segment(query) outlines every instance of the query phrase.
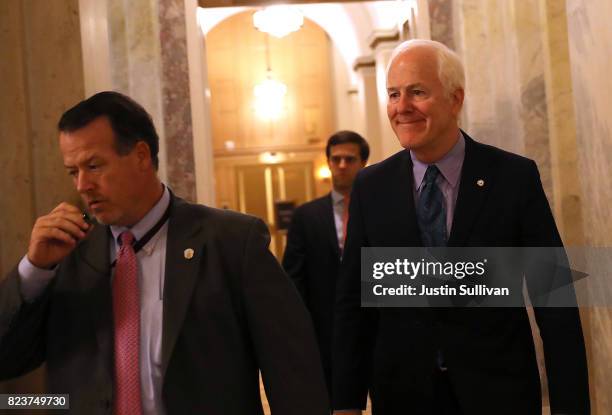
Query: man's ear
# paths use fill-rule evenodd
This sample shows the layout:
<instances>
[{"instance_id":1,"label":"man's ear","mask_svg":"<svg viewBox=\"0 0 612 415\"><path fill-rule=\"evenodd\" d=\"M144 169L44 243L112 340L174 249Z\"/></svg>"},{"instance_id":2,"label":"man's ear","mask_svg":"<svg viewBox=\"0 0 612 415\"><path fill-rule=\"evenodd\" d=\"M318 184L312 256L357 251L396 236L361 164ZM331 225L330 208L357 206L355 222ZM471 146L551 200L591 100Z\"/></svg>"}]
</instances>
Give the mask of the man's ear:
<instances>
[{"instance_id":1,"label":"man's ear","mask_svg":"<svg viewBox=\"0 0 612 415\"><path fill-rule=\"evenodd\" d=\"M143 168L147 168L152 166L152 161L150 147L146 142L141 140L137 142L134 149L138 162L139 166Z\"/></svg>"},{"instance_id":2,"label":"man's ear","mask_svg":"<svg viewBox=\"0 0 612 415\"><path fill-rule=\"evenodd\" d=\"M455 115L459 114L462 108L464 100L464 94L465 96L464 89L462 88L458 88L450 95L451 102Z\"/></svg>"}]
</instances>

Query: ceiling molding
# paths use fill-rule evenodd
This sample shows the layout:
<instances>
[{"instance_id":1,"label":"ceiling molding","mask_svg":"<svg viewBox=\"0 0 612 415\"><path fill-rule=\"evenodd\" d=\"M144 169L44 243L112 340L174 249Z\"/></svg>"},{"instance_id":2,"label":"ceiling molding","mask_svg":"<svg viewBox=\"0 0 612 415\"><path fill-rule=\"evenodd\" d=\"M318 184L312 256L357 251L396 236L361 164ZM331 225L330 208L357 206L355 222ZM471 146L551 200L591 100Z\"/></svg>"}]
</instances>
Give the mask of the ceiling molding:
<instances>
[{"instance_id":1,"label":"ceiling molding","mask_svg":"<svg viewBox=\"0 0 612 415\"><path fill-rule=\"evenodd\" d=\"M379 45L383 43L390 42L394 43L400 41L400 32L396 29L391 29L389 30L374 30L368 37L368 42L369 46L373 51Z\"/></svg>"},{"instance_id":2,"label":"ceiling molding","mask_svg":"<svg viewBox=\"0 0 612 415\"><path fill-rule=\"evenodd\" d=\"M353 66L353 71L357 71L364 68L374 68L376 64L374 57L370 56L361 56L363 57L359 57L354 61Z\"/></svg>"}]
</instances>

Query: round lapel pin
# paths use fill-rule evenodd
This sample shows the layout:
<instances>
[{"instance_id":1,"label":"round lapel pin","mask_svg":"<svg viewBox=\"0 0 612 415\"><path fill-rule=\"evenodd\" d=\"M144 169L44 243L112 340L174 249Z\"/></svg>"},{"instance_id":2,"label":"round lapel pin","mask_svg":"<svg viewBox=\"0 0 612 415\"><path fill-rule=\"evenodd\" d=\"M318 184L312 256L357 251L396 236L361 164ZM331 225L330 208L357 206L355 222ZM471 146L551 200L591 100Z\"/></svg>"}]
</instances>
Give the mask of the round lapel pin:
<instances>
[{"instance_id":1,"label":"round lapel pin","mask_svg":"<svg viewBox=\"0 0 612 415\"><path fill-rule=\"evenodd\" d=\"M480 180L477 180L476 184L480 187L483 187L485 183L486 182L482 179L478 179Z\"/></svg>"},{"instance_id":2,"label":"round lapel pin","mask_svg":"<svg viewBox=\"0 0 612 415\"><path fill-rule=\"evenodd\" d=\"M184 258L187 259L192 259L194 255L194 250L190 248L184 250Z\"/></svg>"}]
</instances>

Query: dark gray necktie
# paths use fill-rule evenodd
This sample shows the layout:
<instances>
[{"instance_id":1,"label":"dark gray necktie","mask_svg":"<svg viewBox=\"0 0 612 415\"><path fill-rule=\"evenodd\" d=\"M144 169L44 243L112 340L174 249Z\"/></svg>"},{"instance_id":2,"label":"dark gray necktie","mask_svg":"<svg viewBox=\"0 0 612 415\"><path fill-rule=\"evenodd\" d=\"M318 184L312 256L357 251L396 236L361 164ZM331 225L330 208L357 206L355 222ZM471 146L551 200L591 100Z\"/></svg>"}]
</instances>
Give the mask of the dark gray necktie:
<instances>
[{"instance_id":1,"label":"dark gray necktie","mask_svg":"<svg viewBox=\"0 0 612 415\"><path fill-rule=\"evenodd\" d=\"M444 196L436 183L436 179L440 173L439 169L434 165L430 165L427 169L424 177L417 205L417 219L420 230L422 242L424 246L435 247L446 246L447 240L446 217L446 212Z\"/></svg>"},{"instance_id":2,"label":"dark gray necktie","mask_svg":"<svg viewBox=\"0 0 612 415\"><path fill-rule=\"evenodd\" d=\"M427 169L424 177L417 206L417 219L420 230L423 245L427 247L441 247L446 246L447 240L446 217L446 212L444 196L436 183L437 178L440 173L439 169L434 165L430 165ZM444 355L441 349L438 349L436 355L436 362L439 370L446 371L447 369L444 362Z\"/></svg>"}]
</instances>

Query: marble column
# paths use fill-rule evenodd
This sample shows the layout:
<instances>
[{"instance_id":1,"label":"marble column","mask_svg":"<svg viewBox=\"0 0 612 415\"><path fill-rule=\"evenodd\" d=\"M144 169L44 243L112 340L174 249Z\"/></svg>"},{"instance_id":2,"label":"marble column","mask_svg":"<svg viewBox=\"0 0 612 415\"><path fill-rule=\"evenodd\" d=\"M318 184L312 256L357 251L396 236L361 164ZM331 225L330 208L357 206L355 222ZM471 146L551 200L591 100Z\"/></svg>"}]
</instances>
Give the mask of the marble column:
<instances>
[{"instance_id":1,"label":"marble column","mask_svg":"<svg viewBox=\"0 0 612 415\"><path fill-rule=\"evenodd\" d=\"M387 99L388 101L386 79L387 67L390 60L393 49L400 43L398 30L394 29L392 30L377 30L372 33L369 39L369 45L373 53L375 61L376 82L378 111L379 112L380 128L381 158L384 159L403 149L391 127L387 113Z\"/></svg>"},{"instance_id":2,"label":"marble column","mask_svg":"<svg viewBox=\"0 0 612 415\"><path fill-rule=\"evenodd\" d=\"M610 75L610 56L612 56L612 27L608 19L612 12L612 3L606 0L593 0L587 1L567 0L566 7L571 75L573 90L573 103L576 120L576 151L578 162L577 177L582 194L582 213L584 225L584 239L586 247L610 247L612 243L612 206L610 192L612 185L612 81ZM591 389L594 393L593 414L612 414L612 398L609 393L612 388L610 377L612 369L612 307L592 307L590 311L591 323Z\"/></svg>"},{"instance_id":3,"label":"marble column","mask_svg":"<svg viewBox=\"0 0 612 415\"><path fill-rule=\"evenodd\" d=\"M541 19L537 0L514 0L510 11L512 18L508 26L508 30L513 38L510 44L514 44L517 51L517 67L519 119L524 155L536 161L539 170L542 183L552 208L557 205L557 195L553 189L551 166L551 160L553 149L551 148L549 127L550 119L548 103L553 101L548 99L546 85L547 73L545 69L543 36L546 32L546 22ZM548 92L552 93L557 84L550 84ZM557 221L562 225L562 218L558 217Z\"/></svg>"},{"instance_id":4,"label":"marble column","mask_svg":"<svg viewBox=\"0 0 612 415\"><path fill-rule=\"evenodd\" d=\"M57 123L62 113L84 97L77 0L59 0L51 4L32 1L1 2L0 16L3 29L0 33L0 49L7 58L0 60L0 69L3 81L3 92L0 97L0 129L2 136L0 143L0 180L5 193L0 199L0 212L6 220L0 221L0 232L3 250L0 256L4 272L8 271L25 251L29 239L30 229L36 217L48 212L63 200L78 202L78 197L65 171L58 144Z\"/></svg>"},{"instance_id":5,"label":"marble column","mask_svg":"<svg viewBox=\"0 0 612 415\"><path fill-rule=\"evenodd\" d=\"M118 0L108 0L107 12L108 20L109 56L109 70L111 77L112 89L130 96L142 105L151 115L160 138L159 167L159 174L162 180L167 182L174 191L173 185L169 183L166 146L166 138L162 97L162 67L158 12L158 0L136 0L132 1Z\"/></svg>"},{"instance_id":6,"label":"marble column","mask_svg":"<svg viewBox=\"0 0 612 415\"><path fill-rule=\"evenodd\" d=\"M0 78L2 82L2 93L0 97L0 187L4 192L0 200L0 269L0 278L14 267L26 251L31 229L37 216L47 213L62 201L78 203L78 197L65 171L58 146L56 125L62 113L84 96L78 9L78 0L56 0L50 2L25 0L0 2L0 48L2 55L0 62ZM44 370L37 370L21 378L0 384L0 390L4 393L44 393Z\"/></svg>"},{"instance_id":7,"label":"marble column","mask_svg":"<svg viewBox=\"0 0 612 415\"><path fill-rule=\"evenodd\" d=\"M584 244L588 230L583 224L588 215L585 207L584 184L580 180L587 172L579 167L581 144L577 141L570 74L577 66L569 59L567 29L564 0L521 0L505 1L463 0L453 4L457 8L452 12L455 17L455 44L466 65L467 91L464 126L476 138L534 159L538 164L543 184L565 243L571 246ZM602 313L599 317L588 309L582 309L581 314L589 356L592 392L604 388L602 363L611 361L601 323L611 320ZM541 373L544 368L541 343L535 335ZM593 393L594 406L601 406L601 393ZM431 29L443 39L450 32ZM592 152L583 150L584 158L592 157ZM584 108L590 107L585 94ZM581 50L583 45L577 41L577 47ZM609 362L603 365L609 370ZM601 196L606 194L602 187ZM582 105L576 105L577 112Z\"/></svg>"},{"instance_id":8,"label":"marble column","mask_svg":"<svg viewBox=\"0 0 612 415\"><path fill-rule=\"evenodd\" d=\"M554 201L554 211L560 231L564 238L565 245L578 246L584 245L583 212L582 213L583 198L578 172L578 153L575 116L572 97L573 93L569 51L567 19L564 0L539 0L542 42L542 50L537 52L543 57L546 103L548 115L548 132L550 151L551 178Z\"/></svg>"},{"instance_id":9,"label":"marble column","mask_svg":"<svg viewBox=\"0 0 612 415\"><path fill-rule=\"evenodd\" d=\"M430 31L431 39L443 43L451 49L456 50L455 45L453 9L453 2L446 0L429 0L428 5L428 9L430 21Z\"/></svg>"},{"instance_id":10,"label":"marble column","mask_svg":"<svg viewBox=\"0 0 612 415\"><path fill-rule=\"evenodd\" d=\"M143 105L152 116L160 137L160 177L167 182L177 195L191 201L197 201L195 178L194 148L190 99L190 84L187 51L185 0L108 0L108 22L110 45L110 69L113 89L126 93Z\"/></svg>"},{"instance_id":11,"label":"marble column","mask_svg":"<svg viewBox=\"0 0 612 415\"><path fill-rule=\"evenodd\" d=\"M184 0L159 0L159 23L162 70L161 74L162 96L168 172L168 182L178 195L193 202L197 200L195 177L195 168L190 91L187 49L187 40L185 8Z\"/></svg>"},{"instance_id":12,"label":"marble column","mask_svg":"<svg viewBox=\"0 0 612 415\"><path fill-rule=\"evenodd\" d=\"M376 74L376 63L373 57L362 57L357 59L353 66L353 70L357 73L357 100L359 104L358 117L363 123L363 130L370 146L370 153L369 164L376 163L382 160L381 123L378 101Z\"/></svg>"},{"instance_id":13,"label":"marble column","mask_svg":"<svg viewBox=\"0 0 612 415\"><path fill-rule=\"evenodd\" d=\"M500 147L513 152L524 154L524 136L520 113L521 105L519 98L521 89L519 70L519 53L510 27L512 20L511 2L500 0L464 0L457 4L458 12L459 39L455 42L464 62L466 78L466 95L464 107L464 118L465 124L461 126L477 140Z\"/></svg>"}]
</instances>

